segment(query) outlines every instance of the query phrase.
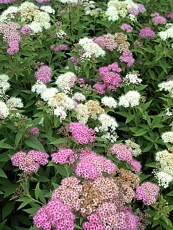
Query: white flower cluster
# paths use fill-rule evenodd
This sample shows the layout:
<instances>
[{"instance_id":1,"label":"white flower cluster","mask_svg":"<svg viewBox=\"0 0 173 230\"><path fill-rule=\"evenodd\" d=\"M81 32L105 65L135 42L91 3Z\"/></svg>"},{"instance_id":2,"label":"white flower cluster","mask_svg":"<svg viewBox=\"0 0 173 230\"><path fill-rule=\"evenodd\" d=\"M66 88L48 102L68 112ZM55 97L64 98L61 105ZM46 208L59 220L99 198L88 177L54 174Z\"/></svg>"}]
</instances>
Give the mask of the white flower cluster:
<instances>
[{"instance_id":1,"label":"white flower cluster","mask_svg":"<svg viewBox=\"0 0 173 230\"><path fill-rule=\"evenodd\" d=\"M166 81L159 84L158 86L160 90L168 91L171 97L173 98L173 80L168 80L170 81Z\"/></svg>"},{"instance_id":2,"label":"white flower cluster","mask_svg":"<svg viewBox=\"0 0 173 230\"><path fill-rule=\"evenodd\" d=\"M123 80L123 81L126 85L135 84L137 85L141 83L142 81L142 79L137 77L140 76L139 72L137 71L133 71L131 72L130 72L127 74Z\"/></svg>"},{"instance_id":3,"label":"white flower cluster","mask_svg":"<svg viewBox=\"0 0 173 230\"><path fill-rule=\"evenodd\" d=\"M161 136L161 137L165 144L166 143L172 143L173 145L173 131L167 131L169 132L164 132Z\"/></svg>"},{"instance_id":4,"label":"white flower cluster","mask_svg":"<svg viewBox=\"0 0 173 230\"><path fill-rule=\"evenodd\" d=\"M5 11L4 10L0 16L0 22L4 22L9 21L14 18L15 18L15 14L19 12L19 8L14 6L12 6L8 7Z\"/></svg>"},{"instance_id":5,"label":"white flower cluster","mask_svg":"<svg viewBox=\"0 0 173 230\"><path fill-rule=\"evenodd\" d=\"M6 92L10 87L9 81L8 83L9 77L7 75L3 74L1 74L0 77L0 94L2 94Z\"/></svg>"},{"instance_id":6,"label":"white flower cluster","mask_svg":"<svg viewBox=\"0 0 173 230\"><path fill-rule=\"evenodd\" d=\"M118 124L115 118L111 117L110 115L106 114L102 113L104 114L101 114L98 118L98 119L101 124L102 125L97 128L102 132L102 131L106 132L110 130L110 131L114 132L118 126Z\"/></svg>"},{"instance_id":7,"label":"white flower cluster","mask_svg":"<svg viewBox=\"0 0 173 230\"><path fill-rule=\"evenodd\" d=\"M124 95L119 98L119 106L122 106L127 108L128 107L134 107L138 105L139 105L140 102L140 98L141 96L139 92L134 90L132 90L128 92Z\"/></svg>"},{"instance_id":8,"label":"white flower cluster","mask_svg":"<svg viewBox=\"0 0 173 230\"><path fill-rule=\"evenodd\" d=\"M59 29L57 33L56 34L57 37L61 39L62 39L68 34L64 33L66 32L64 31L60 29Z\"/></svg>"},{"instance_id":9,"label":"white flower cluster","mask_svg":"<svg viewBox=\"0 0 173 230\"><path fill-rule=\"evenodd\" d=\"M50 18L49 14L51 13L53 14L56 12L49 6L43 6L39 8L39 7L34 4L30 2L27 1L23 3L18 7L10 7L2 13L0 17L0 21L4 21L3 22L10 20L9 19L15 18L15 14L18 13L20 13L21 21L24 22L29 23L26 25L28 25L34 34L42 32L43 29L49 29L51 25L50 22Z\"/></svg>"},{"instance_id":10,"label":"white flower cluster","mask_svg":"<svg viewBox=\"0 0 173 230\"><path fill-rule=\"evenodd\" d=\"M82 48L83 49L83 53L82 58L87 59L91 59L92 57L97 58L101 56L101 57L105 56L105 51L98 45L92 41L93 40L86 37L84 38L83 38L79 40L79 44Z\"/></svg>"},{"instance_id":11,"label":"white flower cluster","mask_svg":"<svg viewBox=\"0 0 173 230\"><path fill-rule=\"evenodd\" d=\"M131 140L126 140L125 143L128 144L131 149L133 156L135 157L139 156L142 152L140 146L136 143Z\"/></svg>"},{"instance_id":12,"label":"white flower cluster","mask_svg":"<svg viewBox=\"0 0 173 230\"><path fill-rule=\"evenodd\" d=\"M128 14L128 9L132 8L136 9L138 8L137 4L136 4L131 0L126 0L122 1L116 0L110 0L107 5L108 5L108 7L106 11L106 16L107 16L109 21L117 21L119 18L123 18L127 16ZM132 17L132 20L134 20L134 17Z\"/></svg>"},{"instance_id":13,"label":"white flower cluster","mask_svg":"<svg viewBox=\"0 0 173 230\"><path fill-rule=\"evenodd\" d=\"M99 14L99 12L102 10L100 8L96 8L95 3L94 1L87 1L89 2L84 2L84 4L83 5L85 14L88 15L97 17Z\"/></svg>"},{"instance_id":14,"label":"white flower cluster","mask_svg":"<svg viewBox=\"0 0 173 230\"><path fill-rule=\"evenodd\" d=\"M39 8L49 14L55 14L55 10L50 6L42 6Z\"/></svg>"},{"instance_id":15,"label":"white flower cluster","mask_svg":"<svg viewBox=\"0 0 173 230\"><path fill-rule=\"evenodd\" d=\"M66 93L70 91L70 90L74 85L75 82L77 78L75 74L71 72L66 72L66 73L59 75L55 83L57 84L58 89Z\"/></svg>"},{"instance_id":16,"label":"white flower cluster","mask_svg":"<svg viewBox=\"0 0 173 230\"><path fill-rule=\"evenodd\" d=\"M154 170L154 173L157 179L158 179L159 185L165 187L163 188L167 188L169 185L169 184L173 179L173 154L167 151L168 150L164 150L156 153L156 160L158 163L158 170Z\"/></svg>"},{"instance_id":17,"label":"white flower cluster","mask_svg":"<svg viewBox=\"0 0 173 230\"><path fill-rule=\"evenodd\" d=\"M112 143L115 143L118 137L117 133L112 134L108 132L107 133L101 136L101 138L103 138L108 140Z\"/></svg>"},{"instance_id":18,"label":"white flower cluster","mask_svg":"<svg viewBox=\"0 0 173 230\"><path fill-rule=\"evenodd\" d=\"M9 110L6 104L2 101L0 101L0 119L5 119L9 114Z\"/></svg>"},{"instance_id":19,"label":"white flower cluster","mask_svg":"<svg viewBox=\"0 0 173 230\"><path fill-rule=\"evenodd\" d=\"M89 114L88 108L86 104L78 104L76 109L75 109L77 117L77 119L80 123L85 124L86 124L88 120L90 115Z\"/></svg>"},{"instance_id":20,"label":"white flower cluster","mask_svg":"<svg viewBox=\"0 0 173 230\"><path fill-rule=\"evenodd\" d=\"M168 28L164 31L162 31L158 33L158 34L161 39L161 40L165 41L170 38L173 38L173 24L169 24L168 26L167 24Z\"/></svg>"},{"instance_id":21,"label":"white flower cluster","mask_svg":"<svg viewBox=\"0 0 173 230\"><path fill-rule=\"evenodd\" d=\"M19 108L23 108L23 104L21 99L20 98L12 97L8 99L6 103L8 107L8 108L12 109Z\"/></svg>"},{"instance_id":22,"label":"white flower cluster","mask_svg":"<svg viewBox=\"0 0 173 230\"><path fill-rule=\"evenodd\" d=\"M104 96L101 100L102 104L110 108L116 108L117 107L117 103L115 99L112 97Z\"/></svg>"},{"instance_id":23,"label":"white flower cluster","mask_svg":"<svg viewBox=\"0 0 173 230\"><path fill-rule=\"evenodd\" d=\"M58 0L62 3L67 3L76 4L80 1L78 0Z\"/></svg>"}]
</instances>

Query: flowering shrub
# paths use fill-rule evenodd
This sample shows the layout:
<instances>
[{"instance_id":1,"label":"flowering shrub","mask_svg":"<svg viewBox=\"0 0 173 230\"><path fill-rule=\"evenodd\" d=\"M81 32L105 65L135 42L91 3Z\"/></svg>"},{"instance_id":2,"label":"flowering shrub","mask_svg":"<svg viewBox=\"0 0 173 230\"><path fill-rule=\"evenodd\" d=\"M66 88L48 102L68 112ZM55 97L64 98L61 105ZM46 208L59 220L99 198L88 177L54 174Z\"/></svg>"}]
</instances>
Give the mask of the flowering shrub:
<instances>
[{"instance_id":1,"label":"flowering shrub","mask_svg":"<svg viewBox=\"0 0 173 230\"><path fill-rule=\"evenodd\" d=\"M1 210L0 223L0 229L35 230L67 229L102 230L110 229L119 230L161 229L172 230L173 226L172 212L173 180L173 110L172 106L173 98L172 57L173 41L173 7L172 0L165 1L119 0L100 1L80 0L0 0L0 125L0 199Z\"/></svg>"}]
</instances>

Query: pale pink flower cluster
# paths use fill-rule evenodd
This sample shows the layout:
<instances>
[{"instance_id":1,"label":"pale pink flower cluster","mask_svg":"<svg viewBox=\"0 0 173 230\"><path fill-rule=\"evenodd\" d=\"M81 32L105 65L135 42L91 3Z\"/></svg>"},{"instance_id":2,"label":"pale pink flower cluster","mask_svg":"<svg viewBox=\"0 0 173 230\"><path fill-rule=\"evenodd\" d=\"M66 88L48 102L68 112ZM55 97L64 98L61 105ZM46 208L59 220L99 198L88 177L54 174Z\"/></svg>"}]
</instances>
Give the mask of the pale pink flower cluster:
<instances>
[{"instance_id":1,"label":"pale pink flower cluster","mask_svg":"<svg viewBox=\"0 0 173 230\"><path fill-rule=\"evenodd\" d=\"M121 160L119 161L124 161L130 164L133 168L136 173L139 173L141 170L141 166L140 162L139 162L135 160L134 160L132 151L131 150L128 145L124 144L114 144L109 150L109 151L111 154L115 154L117 159Z\"/></svg>"},{"instance_id":2,"label":"pale pink flower cluster","mask_svg":"<svg viewBox=\"0 0 173 230\"><path fill-rule=\"evenodd\" d=\"M64 150L60 150L56 153L52 154L52 161L56 163L63 164L68 163L66 164L70 164L69 165L74 163L77 157L77 154L74 153L73 150L69 149L62 149Z\"/></svg>"},{"instance_id":3,"label":"pale pink flower cluster","mask_svg":"<svg viewBox=\"0 0 173 230\"><path fill-rule=\"evenodd\" d=\"M94 152L87 148L81 151L83 152L80 156L79 162L77 163L75 171L77 175L86 179L93 179L97 178L103 174L101 173L106 173L110 174L116 169L116 165L110 160L103 156Z\"/></svg>"},{"instance_id":4,"label":"pale pink flower cluster","mask_svg":"<svg viewBox=\"0 0 173 230\"><path fill-rule=\"evenodd\" d=\"M57 200L52 200L48 202L45 206L38 210L33 219L34 223L38 229L39 228L40 228L44 230L51 230L52 228L58 230L68 229L69 230L74 230L74 223L75 217L67 205L63 204L60 200L56 199Z\"/></svg>"},{"instance_id":5,"label":"pale pink flower cluster","mask_svg":"<svg viewBox=\"0 0 173 230\"><path fill-rule=\"evenodd\" d=\"M94 142L95 138L95 132L92 128L88 128L88 127L78 122L71 122L69 126L69 129L72 134L72 136L78 143L82 144L86 144Z\"/></svg>"},{"instance_id":6,"label":"pale pink flower cluster","mask_svg":"<svg viewBox=\"0 0 173 230\"><path fill-rule=\"evenodd\" d=\"M139 225L139 217L135 216L130 208L125 208L121 210L119 210L115 204L110 202L108 202L102 204L95 213L92 214L88 217L87 218L88 221L83 223L83 230L90 230L95 229L99 230L112 229L127 230L125 229L133 230L137 230Z\"/></svg>"},{"instance_id":7,"label":"pale pink flower cluster","mask_svg":"<svg viewBox=\"0 0 173 230\"><path fill-rule=\"evenodd\" d=\"M64 44L60 44L58 47L54 45L52 45L51 44L50 49L55 52L61 51L65 51L68 50L68 46Z\"/></svg>"},{"instance_id":8,"label":"pale pink flower cluster","mask_svg":"<svg viewBox=\"0 0 173 230\"><path fill-rule=\"evenodd\" d=\"M69 177L71 178L66 178L62 180L61 185L55 190L54 191L52 195L52 200L58 199L70 208L70 210L77 211L79 210L80 206L80 201L79 197L80 193L82 190L82 185L78 184L81 182L75 177Z\"/></svg>"},{"instance_id":9,"label":"pale pink flower cluster","mask_svg":"<svg viewBox=\"0 0 173 230\"><path fill-rule=\"evenodd\" d=\"M28 131L30 135L36 135L40 134L40 130L36 127L32 127L34 128L29 129L29 131Z\"/></svg>"},{"instance_id":10,"label":"pale pink flower cluster","mask_svg":"<svg viewBox=\"0 0 173 230\"><path fill-rule=\"evenodd\" d=\"M137 6L137 8L130 8L128 11L129 13L136 16L140 13L142 13L142 14L146 12L146 9L143 4L136 4Z\"/></svg>"},{"instance_id":11,"label":"pale pink flower cluster","mask_svg":"<svg viewBox=\"0 0 173 230\"><path fill-rule=\"evenodd\" d=\"M117 87L119 87L122 81L122 80L119 73L120 73L122 69L119 67L117 62L115 62L107 66L100 67L98 72L101 78L102 82L97 82L93 87L99 94L103 94L107 92L116 90Z\"/></svg>"},{"instance_id":12,"label":"pale pink flower cluster","mask_svg":"<svg viewBox=\"0 0 173 230\"><path fill-rule=\"evenodd\" d=\"M141 29L139 33L139 37L143 38L147 39L145 38L154 39L156 35L154 31L149 27L144 27L146 28Z\"/></svg>"},{"instance_id":13,"label":"pale pink flower cluster","mask_svg":"<svg viewBox=\"0 0 173 230\"><path fill-rule=\"evenodd\" d=\"M167 22L166 18L162 16L158 13L152 13L151 15L153 24L156 26L160 24L166 24Z\"/></svg>"},{"instance_id":14,"label":"pale pink flower cluster","mask_svg":"<svg viewBox=\"0 0 173 230\"><path fill-rule=\"evenodd\" d=\"M136 199L138 200L142 200L145 205L150 205L155 203L159 192L159 186L151 182L145 182L136 188Z\"/></svg>"},{"instance_id":15,"label":"pale pink flower cluster","mask_svg":"<svg viewBox=\"0 0 173 230\"><path fill-rule=\"evenodd\" d=\"M20 35L18 31L18 30L20 27L20 25L16 23L12 22L9 22L5 23L0 23L0 34L4 35L3 36L3 39L6 43L7 41L8 47L7 52L9 55L13 55L17 53L18 53L19 49L19 44L21 40Z\"/></svg>"},{"instance_id":16,"label":"pale pink flower cluster","mask_svg":"<svg viewBox=\"0 0 173 230\"><path fill-rule=\"evenodd\" d=\"M122 62L126 63L127 66L130 67L134 64L135 60L133 57L133 55L131 51L129 50L125 50L124 52L123 50L123 54L120 56L119 60Z\"/></svg>"},{"instance_id":17,"label":"pale pink flower cluster","mask_svg":"<svg viewBox=\"0 0 173 230\"><path fill-rule=\"evenodd\" d=\"M120 27L122 30L128 32L126 33L130 33L134 30L133 29L129 24L125 23L123 23Z\"/></svg>"},{"instance_id":18,"label":"pale pink flower cluster","mask_svg":"<svg viewBox=\"0 0 173 230\"><path fill-rule=\"evenodd\" d=\"M39 151L40 150L31 150L27 153L22 151L16 153L16 154L12 156L11 160L13 165L24 171L24 173L29 174L36 173L41 165L46 165L48 163L48 159L49 155L47 153Z\"/></svg>"},{"instance_id":19,"label":"pale pink flower cluster","mask_svg":"<svg viewBox=\"0 0 173 230\"><path fill-rule=\"evenodd\" d=\"M27 25L23 25L21 29L22 34L25 36L29 35L31 32L30 26L29 28Z\"/></svg>"},{"instance_id":20,"label":"pale pink flower cluster","mask_svg":"<svg viewBox=\"0 0 173 230\"><path fill-rule=\"evenodd\" d=\"M43 65L36 71L35 76L38 82L39 81L41 83L45 84L51 81L51 79L52 69L49 67L45 65Z\"/></svg>"},{"instance_id":21,"label":"pale pink flower cluster","mask_svg":"<svg viewBox=\"0 0 173 230\"><path fill-rule=\"evenodd\" d=\"M94 37L93 40L96 44L98 44L101 48L106 49L110 51L112 51L117 48L117 44L115 40L115 36L110 34L107 34L102 36L96 37Z\"/></svg>"}]
</instances>

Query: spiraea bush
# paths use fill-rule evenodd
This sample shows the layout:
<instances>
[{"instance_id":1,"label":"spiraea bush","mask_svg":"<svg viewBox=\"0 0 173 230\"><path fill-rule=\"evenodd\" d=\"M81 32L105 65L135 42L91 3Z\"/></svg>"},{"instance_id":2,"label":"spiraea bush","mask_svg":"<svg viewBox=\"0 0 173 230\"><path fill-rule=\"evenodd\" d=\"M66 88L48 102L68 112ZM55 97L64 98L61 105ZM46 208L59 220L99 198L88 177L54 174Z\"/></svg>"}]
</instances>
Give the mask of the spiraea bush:
<instances>
[{"instance_id":1,"label":"spiraea bush","mask_svg":"<svg viewBox=\"0 0 173 230\"><path fill-rule=\"evenodd\" d=\"M144 0L105 0L101 1L77 0L37 0L33 1L7 0L0 0L0 155L0 204L1 208L0 229L5 230L23 230L27 229L60 230L136 230L149 229L172 230L173 190L173 80L173 1Z\"/></svg>"}]
</instances>

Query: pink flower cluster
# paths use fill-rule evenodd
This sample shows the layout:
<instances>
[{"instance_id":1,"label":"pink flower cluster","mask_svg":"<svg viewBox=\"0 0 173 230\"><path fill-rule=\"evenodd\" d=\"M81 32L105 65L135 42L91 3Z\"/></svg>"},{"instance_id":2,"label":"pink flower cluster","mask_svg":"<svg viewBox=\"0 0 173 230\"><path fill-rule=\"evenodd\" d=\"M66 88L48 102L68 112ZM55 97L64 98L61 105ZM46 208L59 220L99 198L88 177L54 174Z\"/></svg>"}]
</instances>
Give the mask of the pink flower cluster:
<instances>
[{"instance_id":1,"label":"pink flower cluster","mask_svg":"<svg viewBox=\"0 0 173 230\"><path fill-rule=\"evenodd\" d=\"M78 143L82 144L86 144L94 142L95 138L95 132L92 128L88 128L88 127L78 122L71 122L69 125L69 129L72 134L72 136Z\"/></svg>"},{"instance_id":2,"label":"pink flower cluster","mask_svg":"<svg viewBox=\"0 0 173 230\"><path fill-rule=\"evenodd\" d=\"M82 190L82 185L78 184L81 182L75 177L69 177L71 178L66 178L62 180L61 185L53 192L52 196L52 200L58 199L70 208L70 210L77 211L79 210L80 206L80 201L79 197L80 193Z\"/></svg>"},{"instance_id":3,"label":"pink flower cluster","mask_svg":"<svg viewBox=\"0 0 173 230\"><path fill-rule=\"evenodd\" d=\"M114 91L117 87L119 87L122 80L119 73L120 73L122 69L119 67L117 62L116 62L107 66L101 67L99 69L99 74L101 77L102 82L97 82L93 87L99 94L103 94L110 91Z\"/></svg>"},{"instance_id":4,"label":"pink flower cluster","mask_svg":"<svg viewBox=\"0 0 173 230\"><path fill-rule=\"evenodd\" d=\"M22 34L25 36L29 35L31 33L31 29L26 25L23 25L21 29Z\"/></svg>"},{"instance_id":5,"label":"pink flower cluster","mask_svg":"<svg viewBox=\"0 0 173 230\"><path fill-rule=\"evenodd\" d=\"M162 16L158 13L152 13L151 15L153 24L156 26L160 24L166 24L167 22L166 18Z\"/></svg>"},{"instance_id":6,"label":"pink flower cluster","mask_svg":"<svg viewBox=\"0 0 173 230\"><path fill-rule=\"evenodd\" d=\"M106 49L110 51L112 51L117 48L117 42L116 44L114 35L108 34L105 35L97 37L94 37L93 40L94 42L104 49Z\"/></svg>"},{"instance_id":7,"label":"pink flower cluster","mask_svg":"<svg viewBox=\"0 0 173 230\"><path fill-rule=\"evenodd\" d=\"M121 28L122 30L128 32L126 33L131 33L133 30L133 28L128 24L124 23L120 26L120 30Z\"/></svg>"},{"instance_id":8,"label":"pink flower cluster","mask_svg":"<svg viewBox=\"0 0 173 230\"><path fill-rule=\"evenodd\" d=\"M126 63L128 67L130 67L134 64L135 60L133 57L133 55L131 51L129 50L125 50L121 56L120 56L119 60L122 62Z\"/></svg>"},{"instance_id":9,"label":"pink flower cluster","mask_svg":"<svg viewBox=\"0 0 173 230\"><path fill-rule=\"evenodd\" d=\"M13 165L24 171L24 173L29 174L36 173L41 165L46 165L48 163L48 159L49 155L47 153L39 151L40 150L32 150L27 153L22 151L18 152L11 158L12 164Z\"/></svg>"},{"instance_id":10,"label":"pink flower cluster","mask_svg":"<svg viewBox=\"0 0 173 230\"><path fill-rule=\"evenodd\" d=\"M45 65L43 65L36 71L35 75L36 79L40 82L44 84L45 84L51 81L51 79L52 69L49 67Z\"/></svg>"},{"instance_id":11,"label":"pink flower cluster","mask_svg":"<svg viewBox=\"0 0 173 230\"><path fill-rule=\"evenodd\" d=\"M168 19L173 19L173 12L170 12L165 15Z\"/></svg>"},{"instance_id":12,"label":"pink flower cluster","mask_svg":"<svg viewBox=\"0 0 173 230\"><path fill-rule=\"evenodd\" d=\"M96 230L112 229L127 230L125 229L133 230L137 230L139 225L139 217L133 215L132 210L129 208L124 207L122 210L118 210L117 206L113 203L109 203L109 202L101 205L96 212L87 217L88 222L84 222L83 226L83 230L93 230L98 229Z\"/></svg>"},{"instance_id":13,"label":"pink flower cluster","mask_svg":"<svg viewBox=\"0 0 173 230\"><path fill-rule=\"evenodd\" d=\"M49 0L35 0L36 2L41 3L47 3L51 1Z\"/></svg>"},{"instance_id":14,"label":"pink flower cluster","mask_svg":"<svg viewBox=\"0 0 173 230\"><path fill-rule=\"evenodd\" d=\"M9 4L14 2L18 0L0 0L0 4Z\"/></svg>"},{"instance_id":15,"label":"pink flower cluster","mask_svg":"<svg viewBox=\"0 0 173 230\"><path fill-rule=\"evenodd\" d=\"M77 163L75 171L77 175L86 179L93 179L97 178L102 175L103 171L105 173L111 174L116 168L116 165L110 160L101 155L94 152L87 148L83 150L82 149L82 153L80 156L79 162Z\"/></svg>"},{"instance_id":16,"label":"pink flower cluster","mask_svg":"<svg viewBox=\"0 0 173 230\"><path fill-rule=\"evenodd\" d=\"M38 128L36 127L32 127L34 128L29 129L29 131L28 131L30 135L36 135L40 134L40 132Z\"/></svg>"},{"instance_id":17,"label":"pink flower cluster","mask_svg":"<svg viewBox=\"0 0 173 230\"><path fill-rule=\"evenodd\" d=\"M155 203L159 192L159 186L151 182L144 182L142 185L137 187L136 190L136 199L138 200L142 200L145 205L150 205Z\"/></svg>"},{"instance_id":18,"label":"pink flower cluster","mask_svg":"<svg viewBox=\"0 0 173 230\"><path fill-rule=\"evenodd\" d=\"M21 40L20 35L18 31L19 27L20 28L19 24L12 22L9 22L5 23L0 23L0 34L3 34L3 39L6 43L7 41L8 47L7 52L9 55L13 55L17 53L18 53L19 49L19 44Z\"/></svg>"},{"instance_id":19,"label":"pink flower cluster","mask_svg":"<svg viewBox=\"0 0 173 230\"><path fill-rule=\"evenodd\" d=\"M140 13L142 13L142 14L146 12L146 9L143 4L137 4L138 8L130 8L128 11L129 13L135 16L136 16Z\"/></svg>"},{"instance_id":20,"label":"pink flower cluster","mask_svg":"<svg viewBox=\"0 0 173 230\"><path fill-rule=\"evenodd\" d=\"M79 61L79 59L74 57L70 57L69 60L71 60L74 65L77 65Z\"/></svg>"},{"instance_id":21,"label":"pink flower cluster","mask_svg":"<svg viewBox=\"0 0 173 230\"><path fill-rule=\"evenodd\" d=\"M133 157L132 153L128 145L122 144L114 144L109 150L109 151L111 154L115 154L117 159L121 161L124 161L128 163L133 167L135 172L138 173L141 171L141 166L140 162L134 160Z\"/></svg>"},{"instance_id":22,"label":"pink flower cluster","mask_svg":"<svg viewBox=\"0 0 173 230\"><path fill-rule=\"evenodd\" d=\"M156 36L154 31L149 27L144 27L146 28L141 29L139 33L139 37L143 38L147 38L154 39L155 37Z\"/></svg>"},{"instance_id":23,"label":"pink flower cluster","mask_svg":"<svg viewBox=\"0 0 173 230\"><path fill-rule=\"evenodd\" d=\"M61 150L56 153L52 154L52 161L56 163L63 164L68 163L66 164L70 164L69 165L74 163L77 157L77 154L74 153L73 150L69 149L64 149L62 150Z\"/></svg>"},{"instance_id":24,"label":"pink flower cluster","mask_svg":"<svg viewBox=\"0 0 173 230\"><path fill-rule=\"evenodd\" d=\"M51 230L52 228L58 230L68 229L69 230L74 230L74 223L75 217L73 213L70 210L67 205L63 204L60 200L56 199L57 200L52 200L48 202L45 206L38 210L33 219L35 224L37 228L41 228L44 230Z\"/></svg>"},{"instance_id":25,"label":"pink flower cluster","mask_svg":"<svg viewBox=\"0 0 173 230\"><path fill-rule=\"evenodd\" d=\"M50 48L52 51L56 52L60 51L64 51L68 50L68 46L64 44L59 45L57 48L55 45L51 45Z\"/></svg>"}]
</instances>

